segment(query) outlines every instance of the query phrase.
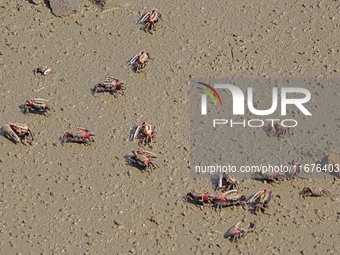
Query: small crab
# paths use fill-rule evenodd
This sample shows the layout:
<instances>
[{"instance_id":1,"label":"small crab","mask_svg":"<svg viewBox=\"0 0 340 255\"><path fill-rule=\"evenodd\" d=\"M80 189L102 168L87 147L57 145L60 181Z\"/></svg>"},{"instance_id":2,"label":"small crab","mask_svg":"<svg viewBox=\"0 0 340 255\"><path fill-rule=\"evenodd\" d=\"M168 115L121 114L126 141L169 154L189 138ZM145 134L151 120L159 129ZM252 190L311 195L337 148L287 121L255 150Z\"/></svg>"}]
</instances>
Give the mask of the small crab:
<instances>
[{"instance_id":1,"label":"small crab","mask_svg":"<svg viewBox=\"0 0 340 255\"><path fill-rule=\"evenodd\" d=\"M267 127L267 134L270 136L276 135L278 138L283 137L286 135L292 135L292 133L289 127L285 127L278 122L274 122L271 124L269 123Z\"/></svg>"},{"instance_id":2,"label":"small crab","mask_svg":"<svg viewBox=\"0 0 340 255\"><path fill-rule=\"evenodd\" d=\"M247 225L242 228L239 227L239 224L242 222L238 222L237 224L233 226L226 232L224 236L229 239L233 242L237 241L240 237L243 237L249 233L254 231L256 226L255 227L255 223L251 222Z\"/></svg>"},{"instance_id":3,"label":"small crab","mask_svg":"<svg viewBox=\"0 0 340 255\"><path fill-rule=\"evenodd\" d=\"M152 124L151 124L146 121L141 121L136 128L132 138L131 136L132 141L133 140L137 138L139 139L139 144L142 145L152 147L150 143L154 142L155 131L156 127L152 127Z\"/></svg>"},{"instance_id":4,"label":"small crab","mask_svg":"<svg viewBox=\"0 0 340 255\"><path fill-rule=\"evenodd\" d=\"M99 93L107 92L116 97L115 93L119 94L124 95L124 90L126 89L123 82L122 83L119 79L110 76L106 78L108 79L95 85L93 89L92 90L92 94Z\"/></svg>"},{"instance_id":5,"label":"small crab","mask_svg":"<svg viewBox=\"0 0 340 255\"><path fill-rule=\"evenodd\" d=\"M152 9L151 11L144 13L143 14L138 21L137 24L142 23L144 24L144 29L145 33L147 31L152 34L152 31L156 31L155 27L161 18L162 15L160 13L157 9Z\"/></svg>"},{"instance_id":6,"label":"small crab","mask_svg":"<svg viewBox=\"0 0 340 255\"><path fill-rule=\"evenodd\" d=\"M22 106L24 114L27 114L31 112L34 113L42 114L46 116L49 116L49 111L51 111L52 110L50 106L48 106L45 102L49 100L47 100L39 98L32 98L34 99L26 100L26 101L24 105Z\"/></svg>"},{"instance_id":7,"label":"small crab","mask_svg":"<svg viewBox=\"0 0 340 255\"><path fill-rule=\"evenodd\" d=\"M80 127L78 128L77 128L75 132L66 132L62 138L62 144L64 144L66 142L82 143L86 145L91 145L94 141L93 137L91 137L95 135L87 129L85 129Z\"/></svg>"},{"instance_id":8,"label":"small crab","mask_svg":"<svg viewBox=\"0 0 340 255\"><path fill-rule=\"evenodd\" d=\"M267 208L270 201L272 197L272 191L268 189L263 189L249 197L244 205L248 205L250 209L254 211L254 213L255 215L257 211L261 210L262 213L264 213L265 208Z\"/></svg>"},{"instance_id":9,"label":"small crab","mask_svg":"<svg viewBox=\"0 0 340 255\"><path fill-rule=\"evenodd\" d=\"M32 145L32 141L34 140L33 135L31 131L26 124L14 123L7 123L9 124L5 124L2 128L3 133L5 137L11 140L16 144L20 142L21 142L26 145L28 144Z\"/></svg>"},{"instance_id":10,"label":"small crab","mask_svg":"<svg viewBox=\"0 0 340 255\"><path fill-rule=\"evenodd\" d=\"M293 160L290 162L285 162L284 166L288 167L288 177L289 179L293 179L298 176L299 173L301 173L302 167L302 166L299 160Z\"/></svg>"},{"instance_id":11,"label":"small crab","mask_svg":"<svg viewBox=\"0 0 340 255\"><path fill-rule=\"evenodd\" d=\"M189 201L194 203L202 208L203 207L207 204L211 205L212 201L216 198L214 196L210 195L208 191L204 190L203 191L199 193L200 192L190 192L186 194L186 201Z\"/></svg>"},{"instance_id":12,"label":"small crab","mask_svg":"<svg viewBox=\"0 0 340 255\"><path fill-rule=\"evenodd\" d=\"M157 158L157 155L151 152L142 150L133 150L132 153L133 153L132 160L136 163L139 168L144 170L147 169L154 169L157 167L159 167L156 163L152 162L152 158Z\"/></svg>"},{"instance_id":13,"label":"small crab","mask_svg":"<svg viewBox=\"0 0 340 255\"><path fill-rule=\"evenodd\" d=\"M218 207L220 210L224 207L244 205L242 204L246 203L246 199L247 200L246 196L239 194L237 190L229 190L225 192L222 192L221 194L214 198L212 202L214 207L217 209Z\"/></svg>"},{"instance_id":14,"label":"small crab","mask_svg":"<svg viewBox=\"0 0 340 255\"><path fill-rule=\"evenodd\" d=\"M130 59L127 63L127 65L131 65L134 71L134 72L138 72L146 66L148 62L147 60L150 59L152 60L149 53L144 51L142 51Z\"/></svg>"},{"instance_id":15,"label":"small crab","mask_svg":"<svg viewBox=\"0 0 340 255\"><path fill-rule=\"evenodd\" d=\"M39 67L35 69L34 70L34 74L40 73L41 75L45 76L52 73L52 69L48 67L44 66L46 67Z\"/></svg>"},{"instance_id":16,"label":"small crab","mask_svg":"<svg viewBox=\"0 0 340 255\"><path fill-rule=\"evenodd\" d=\"M215 189L222 189L222 192L238 189L239 185L236 179L235 178L231 178L228 173L222 172L219 174L218 184Z\"/></svg>"},{"instance_id":17,"label":"small crab","mask_svg":"<svg viewBox=\"0 0 340 255\"><path fill-rule=\"evenodd\" d=\"M304 187L300 193L300 194L303 198L308 197L317 197L326 196L330 194L330 191L327 190L320 187L318 188L314 188Z\"/></svg>"},{"instance_id":18,"label":"small crab","mask_svg":"<svg viewBox=\"0 0 340 255\"><path fill-rule=\"evenodd\" d=\"M263 173L262 171L255 173L255 178L253 179L261 181L265 183L279 183L285 179L285 176L283 174L277 173Z\"/></svg>"}]
</instances>

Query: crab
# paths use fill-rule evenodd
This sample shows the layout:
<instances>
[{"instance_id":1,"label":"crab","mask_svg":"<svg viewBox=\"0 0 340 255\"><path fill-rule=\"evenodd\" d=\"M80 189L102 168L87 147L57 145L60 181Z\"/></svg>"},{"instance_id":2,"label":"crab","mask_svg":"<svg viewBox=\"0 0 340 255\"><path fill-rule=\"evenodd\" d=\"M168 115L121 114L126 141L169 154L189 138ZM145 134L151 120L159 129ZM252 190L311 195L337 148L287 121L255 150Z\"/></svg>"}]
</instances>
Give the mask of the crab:
<instances>
[{"instance_id":1,"label":"crab","mask_svg":"<svg viewBox=\"0 0 340 255\"><path fill-rule=\"evenodd\" d=\"M22 105L24 114L27 114L31 112L33 113L42 114L48 117L49 115L49 111L51 111L53 109L45 103L45 102L49 101L44 99L38 98L34 98L32 99L26 100L25 104L23 106Z\"/></svg>"},{"instance_id":2,"label":"crab","mask_svg":"<svg viewBox=\"0 0 340 255\"><path fill-rule=\"evenodd\" d=\"M289 179L293 179L301 172L302 168L302 166L300 162L298 161L300 160L293 160L290 162L285 162L285 167L286 165L289 169Z\"/></svg>"},{"instance_id":3,"label":"crab","mask_svg":"<svg viewBox=\"0 0 340 255\"><path fill-rule=\"evenodd\" d=\"M269 123L267 127L267 134L270 136L276 135L278 138L283 137L286 135L292 135L290 128L286 127L285 127L278 122L274 122L271 124Z\"/></svg>"},{"instance_id":4,"label":"crab","mask_svg":"<svg viewBox=\"0 0 340 255\"><path fill-rule=\"evenodd\" d=\"M233 242L234 242L238 240L239 238L243 237L249 233L254 231L256 226L255 227L255 223L251 222L242 228L239 227L239 224L242 222L238 222L238 223L230 228L225 234L225 238L231 239L229 240Z\"/></svg>"},{"instance_id":5,"label":"crab","mask_svg":"<svg viewBox=\"0 0 340 255\"><path fill-rule=\"evenodd\" d=\"M208 191L204 190L203 191L199 193L200 192L190 192L186 194L186 198L187 202L189 200L194 203L201 206L201 208L205 206L207 204L211 205L212 201L216 198L214 196L210 195Z\"/></svg>"},{"instance_id":6,"label":"crab","mask_svg":"<svg viewBox=\"0 0 340 255\"><path fill-rule=\"evenodd\" d=\"M126 89L123 82L116 78L111 76L110 76L103 82L99 82L101 83L96 84L92 90L92 94L99 93L107 92L116 97L115 93L119 94L124 95L124 90Z\"/></svg>"},{"instance_id":7,"label":"crab","mask_svg":"<svg viewBox=\"0 0 340 255\"><path fill-rule=\"evenodd\" d=\"M229 190L225 192L223 192L218 196L214 198L212 202L214 207L217 209L218 207L220 210L224 207L243 205L246 201L247 200L246 196L239 194L237 190Z\"/></svg>"},{"instance_id":8,"label":"crab","mask_svg":"<svg viewBox=\"0 0 340 255\"><path fill-rule=\"evenodd\" d=\"M300 193L300 194L303 198L308 197L317 197L326 196L330 194L330 191L326 190L327 189L321 188L322 187L316 188L304 187Z\"/></svg>"},{"instance_id":9,"label":"crab","mask_svg":"<svg viewBox=\"0 0 340 255\"><path fill-rule=\"evenodd\" d=\"M80 128L77 128L75 132L66 132L62 138L62 144L64 144L66 142L82 143L86 145L92 145L92 144L94 141L93 137L91 137L95 135L87 129L79 127Z\"/></svg>"},{"instance_id":10,"label":"crab","mask_svg":"<svg viewBox=\"0 0 340 255\"><path fill-rule=\"evenodd\" d=\"M34 140L33 135L31 131L26 124L14 123L7 123L9 124L5 124L2 128L3 133L5 137L11 140L16 144L20 142L21 142L26 145L28 145L26 144L32 145L32 141Z\"/></svg>"},{"instance_id":11,"label":"crab","mask_svg":"<svg viewBox=\"0 0 340 255\"><path fill-rule=\"evenodd\" d=\"M142 145L152 147L150 143L154 142L155 131L156 127L154 126L153 128L151 124L145 121L141 121L136 128L134 133L131 139L133 140L137 138L139 139L139 144Z\"/></svg>"},{"instance_id":12,"label":"crab","mask_svg":"<svg viewBox=\"0 0 340 255\"><path fill-rule=\"evenodd\" d=\"M147 60L150 59L152 60L149 53L144 51L142 51L140 52L129 60L127 63L127 65L131 65L135 73L136 71L137 73L146 66L148 62Z\"/></svg>"},{"instance_id":13,"label":"crab","mask_svg":"<svg viewBox=\"0 0 340 255\"><path fill-rule=\"evenodd\" d=\"M222 192L238 189L239 185L236 179L235 178L231 178L228 173L222 172L219 175L219 180L218 184L215 189L222 189Z\"/></svg>"},{"instance_id":14,"label":"crab","mask_svg":"<svg viewBox=\"0 0 340 255\"><path fill-rule=\"evenodd\" d=\"M147 31L152 34L152 31L156 31L155 27L161 18L162 15L160 13L157 9L152 9L152 10L145 13L143 13L143 14L138 21L137 24L142 23L144 24L144 31L147 32Z\"/></svg>"},{"instance_id":15,"label":"crab","mask_svg":"<svg viewBox=\"0 0 340 255\"><path fill-rule=\"evenodd\" d=\"M52 69L46 66L44 67L39 67L35 69L34 70L34 74L40 73L41 75L45 76L51 73L52 73Z\"/></svg>"},{"instance_id":16,"label":"crab","mask_svg":"<svg viewBox=\"0 0 340 255\"><path fill-rule=\"evenodd\" d=\"M156 163L152 162L152 158L157 158L157 155L151 152L142 150L133 150L132 153L133 154L132 159L137 165L140 169L145 170L151 170L156 168L159 167Z\"/></svg>"},{"instance_id":17,"label":"crab","mask_svg":"<svg viewBox=\"0 0 340 255\"><path fill-rule=\"evenodd\" d=\"M270 201L272 197L272 192L268 189L263 189L249 197L244 205L248 205L250 209L254 211L254 213L255 215L257 211L261 210L262 213L264 213L265 208L267 208Z\"/></svg>"},{"instance_id":18,"label":"crab","mask_svg":"<svg viewBox=\"0 0 340 255\"><path fill-rule=\"evenodd\" d=\"M257 180L259 180L265 183L279 183L285 179L285 176L283 174L277 173L264 173L261 171L262 172L257 172L254 179Z\"/></svg>"}]
</instances>

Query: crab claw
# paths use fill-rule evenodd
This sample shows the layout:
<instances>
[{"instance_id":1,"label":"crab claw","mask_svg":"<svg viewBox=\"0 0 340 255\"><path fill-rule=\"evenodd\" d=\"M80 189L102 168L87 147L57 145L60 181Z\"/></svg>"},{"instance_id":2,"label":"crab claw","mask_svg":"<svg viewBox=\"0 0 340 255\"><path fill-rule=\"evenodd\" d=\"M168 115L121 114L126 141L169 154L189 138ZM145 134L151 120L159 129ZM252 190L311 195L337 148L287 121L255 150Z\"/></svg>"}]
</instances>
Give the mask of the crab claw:
<instances>
[{"instance_id":1,"label":"crab claw","mask_svg":"<svg viewBox=\"0 0 340 255\"><path fill-rule=\"evenodd\" d=\"M132 65L135 61L136 63L136 61L139 57L138 53L137 55L136 55L130 59L127 63L127 65Z\"/></svg>"},{"instance_id":2,"label":"crab claw","mask_svg":"<svg viewBox=\"0 0 340 255\"><path fill-rule=\"evenodd\" d=\"M140 18L136 24L138 24L145 21L150 15L150 12L145 12L147 13L143 13L143 14Z\"/></svg>"},{"instance_id":3,"label":"crab claw","mask_svg":"<svg viewBox=\"0 0 340 255\"><path fill-rule=\"evenodd\" d=\"M144 154L148 155L155 158L157 157L157 155L149 151L144 151Z\"/></svg>"},{"instance_id":4,"label":"crab claw","mask_svg":"<svg viewBox=\"0 0 340 255\"><path fill-rule=\"evenodd\" d=\"M40 98L35 98L32 100L38 101L47 102L48 100Z\"/></svg>"},{"instance_id":5,"label":"crab claw","mask_svg":"<svg viewBox=\"0 0 340 255\"><path fill-rule=\"evenodd\" d=\"M133 139L136 139L137 136L141 128L141 127L139 124L138 127L137 127L133 137Z\"/></svg>"},{"instance_id":6,"label":"crab claw","mask_svg":"<svg viewBox=\"0 0 340 255\"><path fill-rule=\"evenodd\" d=\"M260 190L262 191L258 191L258 192L254 194L250 197L249 198L248 200L251 201L255 198L260 196L266 191L264 190Z\"/></svg>"},{"instance_id":7,"label":"crab claw","mask_svg":"<svg viewBox=\"0 0 340 255\"><path fill-rule=\"evenodd\" d=\"M84 132L89 132L89 130L81 127L78 127L77 130L86 131Z\"/></svg>"},{"instance_id":8,"label":"crab claw","mask_svg":"<svg viewBox=\"0 0 340 255\"><path fill-rule=\"evenodd\" d=\"M230 190L223 193L225 195L232 193L236 193L239 191L235 189L234 190Z\"/></svg>"}]
</instances>

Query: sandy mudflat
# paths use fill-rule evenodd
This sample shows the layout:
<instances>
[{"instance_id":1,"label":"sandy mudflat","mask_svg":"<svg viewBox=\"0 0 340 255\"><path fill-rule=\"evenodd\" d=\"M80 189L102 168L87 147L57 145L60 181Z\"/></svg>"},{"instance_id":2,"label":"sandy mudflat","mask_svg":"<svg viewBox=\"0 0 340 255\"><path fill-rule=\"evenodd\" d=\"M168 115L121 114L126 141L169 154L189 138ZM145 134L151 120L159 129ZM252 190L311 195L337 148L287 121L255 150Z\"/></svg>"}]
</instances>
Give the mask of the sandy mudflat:
<instances>
[{"instance_id":1,"label":"sandy mudflat","mask_svg":"<svg viewBox=\"0 0 340 255\"><path fill-rule=\"evenodd\" d=\"M225 209L219 214L206 207L203 211L181 199L188 191L209 189L211 185L206 179L193 180L189 174L189 105L188 91L191 78L256 77L339 77L339 1L248 1L214 1L145 1L119 0L114 8L103 12L85 0L78 13L66 18L56 18L46 6L37 6L23 0L2 0L0 4L1 33L0 50L0 94L1 124L9 122L27 122L37 138L32 146L16 145L0 136L0 254L175 254L310 254L338 254L340 250L339 179L297 180L274 186L248 180L241 181L243 193L250 194L264 187L272 188L274 196L267 215L256 216L239 208ZM129 128L141 119L148 119L158 127L157 142L153 151L159 155L157 162L162 167L149 175L125 164L124 157L138 145L128 141ZM126 95L115 98L107 94L92 96L89 89L108 75L114 75L127 83ZM79 126L86 127L96 133L96 144L91 147L74 144L60 145L59 137ZM50 118L33 114L23 115L17 107L30 97L46 98L55 110ZM223 237L228 228L243 218L247 221L256 221L257 231L236 244L231 243ZM141 12L157 7L164 16L154 35L144 33L136 23ZM143 48L155 58L141 75L133 73L124 63ZM298 193L305 186L326 186L332 193L332 197L301 200ZM339 135L339 111L327 124L337 126L331 149L340 154ZM51 76L34 76L33 69L42 65L51 66L55 71ZM320 155L327 152L325 148L320 148Z\"/></svg>"}]
</instances>

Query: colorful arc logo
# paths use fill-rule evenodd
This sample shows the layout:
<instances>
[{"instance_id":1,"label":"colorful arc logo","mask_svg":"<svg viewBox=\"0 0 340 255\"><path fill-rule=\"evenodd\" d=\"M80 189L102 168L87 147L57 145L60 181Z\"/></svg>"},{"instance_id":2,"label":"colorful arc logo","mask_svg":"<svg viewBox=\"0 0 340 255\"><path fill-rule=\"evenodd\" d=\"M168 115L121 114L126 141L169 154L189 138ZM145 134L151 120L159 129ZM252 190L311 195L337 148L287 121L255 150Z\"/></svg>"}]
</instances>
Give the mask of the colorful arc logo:
<instances>
[{"instance_id":1,"label":"colorful arc logo","mask_svg":"<svg viewBox=\"0 0 340 255\"><path fill-rule=\"evenodd\" d=\"M201 82L197 82L201 85L205 87L201 88L203 87L198 87L199 90L205 94L202 94L202 112L203 115L206 115L206 110L207 112L206 106L207 95L210 97L216 107L217 103L217 101L218 100L220 105L222 106L223 103L221 98L217 91L211 85ZM203 107L204 106L205 104L205 107ZM217 98L217 100L215 99Z\"/></svg>"}]
</instances>

